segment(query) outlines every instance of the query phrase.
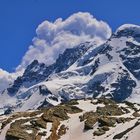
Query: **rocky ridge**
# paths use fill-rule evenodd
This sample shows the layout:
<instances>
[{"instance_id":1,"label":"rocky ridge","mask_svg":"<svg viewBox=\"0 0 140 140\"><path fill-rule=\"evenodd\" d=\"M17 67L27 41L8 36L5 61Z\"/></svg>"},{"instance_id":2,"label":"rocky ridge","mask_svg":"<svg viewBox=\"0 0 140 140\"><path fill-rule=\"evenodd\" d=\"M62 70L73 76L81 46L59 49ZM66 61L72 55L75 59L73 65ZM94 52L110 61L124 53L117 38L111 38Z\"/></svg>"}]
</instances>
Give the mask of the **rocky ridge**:
<instances>
[{"instance_id":1,"label":"rocky ridge","mask_svg":"<svg viewBox=\"0 0 140 140\"><path fill-rule=\"evenodd\" d=\"M103 97L98 99L90 99L72 100L66 103L62 103L54 107L41 108L38 110L32 110L24 112L18 112L13 114L0 117L1 125L1 130L0 139L3 140L18 140L66 140L64 139L71 140L76 140L78 137L82 140L86 139L90 140L94 139L98 139L102 140L105 139L109 140L116 139L126 140L124 139L132 140L132 136L137 133L140 123L140 105L131 103L130 102L118 103L112 100Z\"/></svg>"}]
</instances>

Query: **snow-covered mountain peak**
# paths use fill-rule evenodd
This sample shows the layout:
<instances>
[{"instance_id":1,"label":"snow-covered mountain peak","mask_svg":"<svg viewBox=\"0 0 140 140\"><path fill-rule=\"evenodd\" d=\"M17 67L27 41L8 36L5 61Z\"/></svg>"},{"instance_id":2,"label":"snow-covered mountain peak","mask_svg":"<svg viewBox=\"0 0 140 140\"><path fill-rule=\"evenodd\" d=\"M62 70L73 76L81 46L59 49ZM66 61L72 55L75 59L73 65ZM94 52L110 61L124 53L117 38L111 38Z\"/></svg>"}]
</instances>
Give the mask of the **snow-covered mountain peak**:
<instances>
[{"instance_id":1,"label":"snow-covered mountain peak","mask_svg":"<svg viewBox=\"0 0 140 140\"><path fill-rule=\"evenodd\" d=\"M6 101L4 105L0 107L3 108L11 107L15 110L22 110L35 109L41 106L55 105L68 100L77 98L100 97L103 95L113 99L120 102L125 100L131 98L135 99L137 94L139 93L138 90L140 86L140 43L139 44L140 36L140 27L135 25L123 25L103 44L99 44L96 42L86 42L78 45L72 48L67 49L61 54L59 56L55 63L51 65L47 65L39 62L35 60L27 67L22 76L18 77L14 82L3 94L0 102ZM12 97L13 100L10 106L10 103Z\"/></svg>"},{"instance_id":2,"label":"snow-covered mountain peak","mask_svg":"<svg viewBox=\"0 0 140 140\"><path fill-rule=\"evenodd\" d=\"M140 26L132 24L125 24L121 26L116 30L115 35L120 36L128 36L126 37L131 36L136 37L140 36Z\"/></svg>"}]
</instances>

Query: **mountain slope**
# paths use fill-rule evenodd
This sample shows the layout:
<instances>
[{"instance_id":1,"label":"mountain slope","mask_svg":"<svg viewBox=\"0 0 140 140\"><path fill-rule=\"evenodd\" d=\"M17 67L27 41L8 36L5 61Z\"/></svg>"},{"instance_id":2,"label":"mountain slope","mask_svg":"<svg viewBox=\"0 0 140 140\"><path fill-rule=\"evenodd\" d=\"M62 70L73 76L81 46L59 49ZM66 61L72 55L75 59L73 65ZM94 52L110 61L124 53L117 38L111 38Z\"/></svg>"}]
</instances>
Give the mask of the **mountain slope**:
<instances>
[{"instance_id":1,"label":"mountain slope","mask_svg":"<svg viewBox=\"0 0 140 140\"><path fill-rule=\"evenodd\" d=\"M121 102L127 99L133 101L140 102L137 97L140 97L139 91L139 87L140 59L140 27L135 25L123 25L113 34L112 34L111 38L101 45L96 44L92 43L85 43L71 49L68 49L61 55L59 57L53 65L47 66L44 64L39 64L36 60L31 64L27 68L22 76L17 78L11 87L4 91L1 96L0 103L1 107L6 109L10 107L16 111L22 111L30 109L35 109L44 106L56 105L62 102L72 99L77 99L91 97L100 97L103 95L113 99L119 102ZM5 104L1 103L6 100Z\"/></svg>"}]
</instances>

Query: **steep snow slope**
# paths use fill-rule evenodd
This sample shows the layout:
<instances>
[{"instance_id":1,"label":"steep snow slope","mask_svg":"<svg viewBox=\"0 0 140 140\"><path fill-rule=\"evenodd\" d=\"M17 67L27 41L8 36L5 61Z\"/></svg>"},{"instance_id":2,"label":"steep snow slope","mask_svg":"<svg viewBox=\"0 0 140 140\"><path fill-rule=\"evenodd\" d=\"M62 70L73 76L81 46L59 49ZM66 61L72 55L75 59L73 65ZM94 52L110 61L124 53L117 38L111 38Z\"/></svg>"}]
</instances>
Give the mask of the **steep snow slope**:
<instances>
[{"instance_id":1,"label":"steep snow slope","mask_svg":"<svg viewBox=\"0 0 140 140\"><path fill-rule=\"evenodd\" d=\"M120 102L128 99L132 101L140 102L139 98L136 98L140 96L139 92L140 84L139 86L140 74L140 27L135 25L128 25L128 24L120 27L111 37L107 42L101 45L87 42L71 49L67 49L57 60L54 64L48 67L35 61L30 65L28 66L23 75L15 80L14 84L4 92L1 96L0 102L1 108L6 108L10 106L16 110L22 110L33 109L37 108L41 106L55 105L68 100L77 98L98 97L104 95L115 100ZM5 98L6 102L5 104L1 104ZM13 102L10 104L11 100Z\"/></svg>"}]
</instances>

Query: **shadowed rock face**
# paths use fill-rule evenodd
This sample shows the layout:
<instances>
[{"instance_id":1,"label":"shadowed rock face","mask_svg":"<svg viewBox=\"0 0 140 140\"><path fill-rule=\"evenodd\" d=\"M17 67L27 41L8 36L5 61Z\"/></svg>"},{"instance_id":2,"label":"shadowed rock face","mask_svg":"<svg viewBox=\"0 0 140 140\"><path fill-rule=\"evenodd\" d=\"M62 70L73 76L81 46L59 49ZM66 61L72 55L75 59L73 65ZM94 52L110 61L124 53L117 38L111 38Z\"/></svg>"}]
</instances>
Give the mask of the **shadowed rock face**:
<instances>
[{"instance_id":1,"label":"shadowed rock face","mask_svg":"<svg viewBox=\"0 0 140 140\"><path fill-rule=\"evenodd\" d=\"M120 56L122 59L123 63L135 77L139 80L140 80L140 75L139 77L140 73L140 55L139 57L140 51L140 46L135 44L131 42L126 42L126 45L129 47L122 49L124 50L121 50Z\"/></svg>"},{"instance_id":2,"label":"shadowed rock face","mask_svg":"<svg viewBox=\"0 0 140 140\"><path fill-rule=\"evenodd\" d=\"M132 91L136 86L136 82L132 79L131 78L128 72L124 70L123 71L122 73L119 73L116 83L111 84L112 88L116 89L114 90L112 90L111 93L113 96L114 97L110 97L113 99L120 102L123 101L131 95Z\"/></svg>"}]
</instances>

